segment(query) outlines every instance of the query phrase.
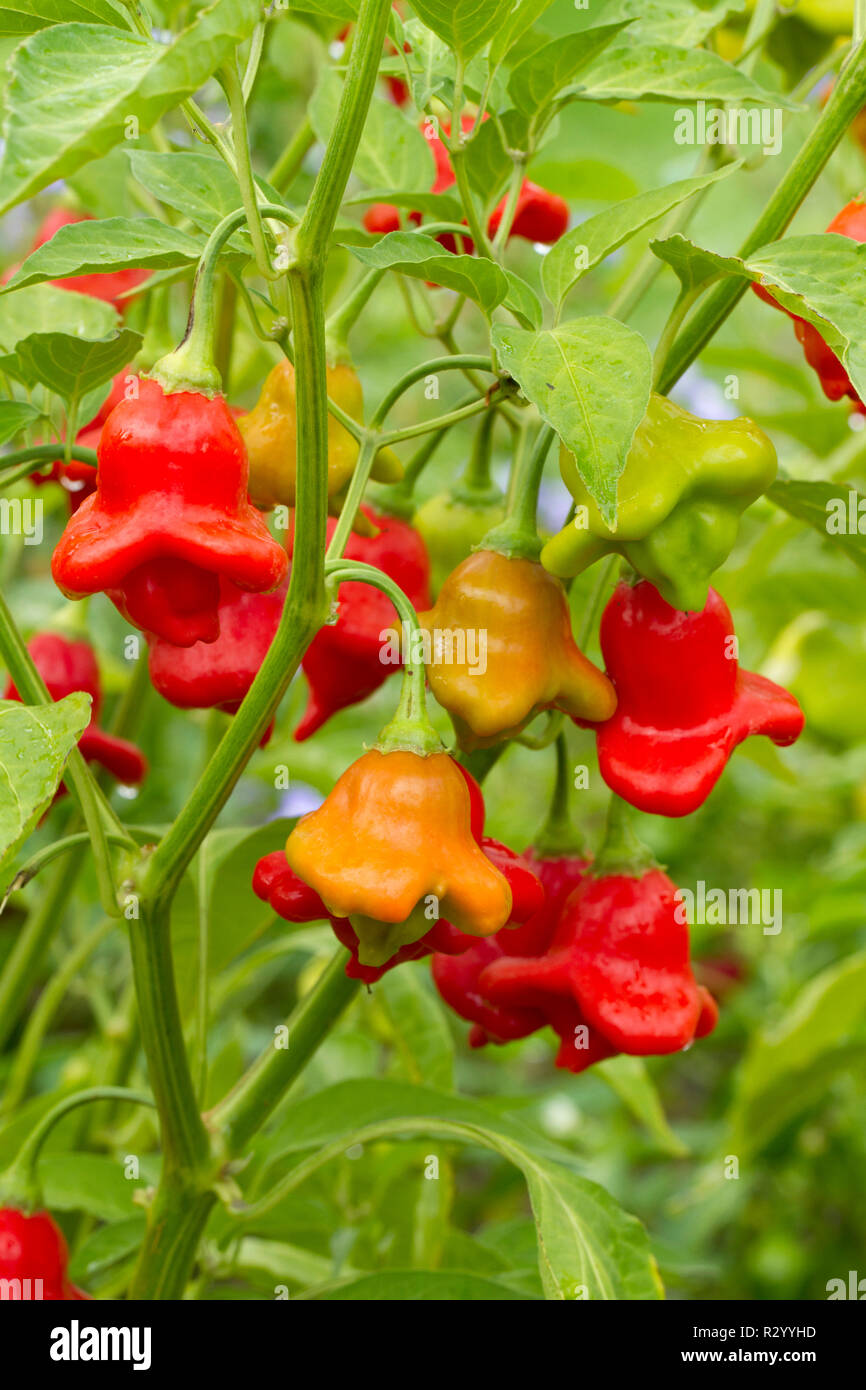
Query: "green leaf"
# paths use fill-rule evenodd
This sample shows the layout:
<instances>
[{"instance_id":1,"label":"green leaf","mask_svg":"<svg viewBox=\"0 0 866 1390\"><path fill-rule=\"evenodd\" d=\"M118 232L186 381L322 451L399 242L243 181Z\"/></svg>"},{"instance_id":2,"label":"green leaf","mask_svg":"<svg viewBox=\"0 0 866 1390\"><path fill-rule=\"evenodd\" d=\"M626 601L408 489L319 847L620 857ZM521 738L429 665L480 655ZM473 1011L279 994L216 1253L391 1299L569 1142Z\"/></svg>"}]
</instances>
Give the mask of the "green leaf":
<instances>
[{"instance_id":1,"label":"green leaf","mask_svg":"<svg viewBox=\"0 0 866 1390\"><path fill-rule=\"evenodd\" d=\"M575 456L580 474L609 525L615 526L617 485L636 429L646 412L651 386L651 356L645 340L633 330L609 317L587 317L534 333L498 324L493 327L493 342L506 369Z\"/></svg>"},{"instance_id":2,"label":"green leaf","mask_svg":"<svg viewBox=\"0 0 866 1390\"><path fill-rule=\"evenodd\" d=\"M417 232L393 232L383 237L373 246L350 246L352 254L363 263L372 267L393 269L401 273L452 289L472 299L488 314L505 298L509 287L505 274L499 266L485 257L448 253L432 238Z\"/></svg>"},{"instance_id":3,"label":"green leaf","mask_svg":"<svg viewBox=\"0 0 866 1390\"><path fill-rule=\"evenodd\" d=\"M649 98L671 101L686 102L702 99L739 105L749 102L790 110L797 109L795 104L779 92L767 90L742 71L726 62L715 53L699 48L686 48L667 43L646 43L639 34L613 45L596 60L584 75L581 85L570 94L582 100L639 100Z\"/></svg>"},{"instance_id":4,"label":"green leaf","mask_svg":"<svg viewBox=\"0 0 866 1390\"><path fill-rule=\"evenodd\" d=\"M80 339L59 333L35 333L17 343L15 356L23 379L28 383L38 382L57 394L66 401L79 400L87 393L112 377L135 356L142 340L140 333L124 328L111 337L94 341Z\"/></svg>"},{"instance_id":5,"label":"green leaf","mask_svg":"<svg viewBox=\"0 0 866 1390\"><path fill-rule=\"evenodd\" d=\"M809 525L827 540L837 546L860 568L866 570L866 499L847 485L820 480L806 481L784 479L775 481L766 494L771 501L786 512Z\"/></svg>"},{"instance_id":6,"label":"green leaf","mask_svg":"<svg viewBox=\"0 0 866 1390\"><path fill-rule=\"evenodd\" d=\"M452 1090L454 1083L454 1048L453 1039L437 997L429 987L425 972L393 970L384 976L376 990L376 1000L384 1009L392 1028L393 1042L407 1078L416 1083L424 1083L445 1090Z\"/></svg>"},{"instance_id":7,"label":"green leaf","mask_svg":"<svg viewBox=\"0 0 866 1390\"><path fill-rule=\"evenodd\" d=\"M544 259L542 277L544 291L551 303L560 304L573 285L586 273L639 231L688 199L729 175L741 166L732 163L709 174L672 183L661 188L642 193L590 218L564 235Z\"/></svg>"},{"instance_id":8,"label":"green leaf","mask_svg":"<svg viewBox=\"0 0 866 1390\"><path fill-rule=\"evenodd\" d=\"M305 1297L322 1301L424 1301L527 1301L528 1296L517 1291L502 1283L463 1271L438 1270L434 1271L404 1270L388 1270L383 1272L364 1275L318 1292L310 1291Z\"/></svg>"},{"instance_id":9,"label":"green leaf","mask_svg":"<svg viewBox=\"0 0 866 1390\"><path fill-rule=\"evenodd\" d=\"M8 400L0 401L0 445L4 444L27 426L39 418L40 412L28 403Z\"/></svg>"},{"instance_id":10,"label":"green leaf","mask_svg":"<svg viewBox=\"0 0 866 1390\"><path fill-rule=\"evenodd\" d=\"M347 198L345 202L347 206L379 202L391 204L427 214L431 220L460 222L464 216L460 200L447 192L438 194L390 189L375 189Z\"/></svg>"},{"instance_id":11,"label":"green leaf","mask_svg":"<svg viewBox=\"0 0 866 1390\"><path fill-rule=\"evenodd\" d=\"M649 249L660 259L670 265L679 279L684 291L691 292L704 287L724 275L742 275L745 265L736 258L721 256L700 247L680 234L675 234L669 238L651 241Z\"/></svg>"},{"instance_id":12,"label":"green leaf","mask_svg":"<svg viewBox=\"0 0 866 1390\"><path fill-rule=\"evenodd\" d=\"M86 1238L71 1257L69 1268L69 1276L72 1281L87 1283L114 1269L138 1251L144 1238L146 1226L146 1219L143 1212L138 1216L134 1216L102 1226Z\"/></svg>"},{"instance_id":13,"label":"green leaf","mask_svg":"<svg viewBox=\"0 0 866 1390\"><path fill-rule=\"evenodd\" d=\"M203 244L187 234L154 218L117 218L90 221L62 226L51 240L32 253L2 290L6 294L19 288L54 279L83 274L118 271L133 267L158 269L189 265L198 261Z\"/></svg>"},{"instance_id":14,"label":"green leaf","mask_svg":"<svg viewBox=\"0 0 866 1390\"><path fill-rule=\"evenodd\" d=\"M0 701L0 870L8 865L19 845L29 834L49 805L60 783L68 756L90 720L91 698L82 692L77 692L56 703L28 706L16 701Z\"/></svg>"},{"instance_id":15,"label":"green leaf","mask_svg":"<svg viewBox=\"0 0 866 1390\"><path fill-rule=\"evenodd\" d=\"M440 38L465 62L481 50L498 32L513 6L515 0L413 0L413 9L422 22Z\"/></svg>"},{"instance_id":16,"label":"green leaf","mask_svg":"<svg viewBox=\"0 0 866 1390\"><path fill-rule=\"evenodd\" d=\"M527 117L533 117L551 105L561 91L621 34L626 23L604 25L558 36L513 68L508 84L508 91L516 108Z\"/></svg>"},{"instance_id":17,"label":"green leaf","mask_svg":"<svg viewBox=\"0 0 866 1390\"><path fill-rule=\"evenodd\" d=\"M746 8L747 0L722 0L713 4L704 3L699 7L695 0L611 0L604 12L606 21L634 19L636 24L630 32L645 40L669 42L685 49L697 46L733 13L741 13Z\"/></svg>"},{"instance_id":18,"label":"green leaf","mask_svg":"<svg viewBox=\"0 0 866 1390\"><path fill-rule=\"evenodd\" d=\"M49 1210L83 1212L102 1221L113 1222L131 1218L137 1212L132 1199L138 1185L125 1177L122 1163L106 1157L68 1152L46 1154L40 1159L39 1176L45 1205ZM144 1184L140 1183L137 1190L143 1190Z\"/></svg>"},{"instance_id":19,"label":"green leaf","mask_svg":"<svg viewBox=\"0 0 866 1390\"><path fill-rule=\"evenodd\" d=\"M508 293L502 304L511 312L527 327L534 329L540 328L543 318L543 310L540 300L530 285L515 273L506 269L505 273L508 281Z\"/></svg>"},{"instance_id":20,"label":"green leaf","mask_svg":"<svg viewBox=\"0 0 866 1390\"><path fill-rule=\"evenodd\" d=\"M466 149L465 162L470 184L487 208L491 207L511 176L513 164L509 149L519 150L528 147L529 123L525 115L515 110L504 112L499 121L485 121ZM502 139L504 133L506 145Z\"/></svg>"},{"instance_id":21,"label":"green leaf","mask_svg":"<svg viewBox=\"0 0 866 1390\"><path fill-rule=\"evenodd\" d=\"M133 150L128 152L130 168L134 178L157 199L187 217L202 231L209 234L223 218L241 207L241 198L237 182L221 158L196 151L157 152L146 150ZM282 197L262 179L256 179L257 183L271 202L282 205ZM229 244L241 245L237 232Z\"/></svg>"},{"instance_id":22,"label":"green leaf","mask_svg":"<svg viewBox=\"0 0 866 1390\"><path fill-rule=\"evenodd\" d=\"M369 107L354 166L354 172L363 182L375 188L398 187L406 191L429 191L435 179L435 165L429 144L415 123L407 118L394 104L383 99L374 99ZM343 85L342 76L334 69L324 68L307 109L317 138L325 144L335 124Z\"/></svg>"},{"instance_id":23,"label":"green leaf","mask_svg":"<svg viewBox=\"0 0 866 1390\"><path fill-rule=\"evenodd\" d=\"M288 1108L283 1126L264 1142L275 1158L311 1149L316 1155L304 1163L303 1171L312 1171L353 1144L399 1135L430 1135L489 1148L514 1164L524 1173L537 1228L539 1268L547 1299L657 1299L661 1291L644 1230L636 1218L625 1213L601 1187L575 1174L571 1155L515 1121L501 1117L481 1103L423 1088L379 1080L353 1080L324 1090Z\"/></svg>"},{"instance_id":24,"label":"green leaf","mask_svg":"<svg viewBox=\"0 0 866 1390\"><path fill-rule=\"evenodd\" d=\"M810 981L779 1023L757 1034L740 1068L738 1083L730 1117L732 1152L740 1154L759 1150L806 1107L826 1097L827 1089L833 1077L866 1054L866 953L861 953L827 969Z\"/></svg>"},{"instance_id":25,"label":"green leaf","mask_svg":"<svg viewBox=\"0 0 866 1390\"><path fill-rule=\"evenodd\" d=\"M491 71L496 69L514 46L550 6L553 0L516 0L510 11L498 28L490 45L488 57Z\"/></svg>"},{"instance_id":26,"label":"green leaf","mask_svg":"<svg viewBox=\"0 0 866 1390\"><path fill-rule=\"evenodd\" d=\"M452 82L456 68L455 58L448 46L420 21L412 18L404 26L405 40L409 45L409 52L405 54L411 75L412 96L414 104L420 112L427 109L433 96L438 95L446 84Z\"/></svg>"},{"instance_id":27,"label":"green leaf","mask_svg":"<svg viewBox=\"0 0 866 1390\"><path fill-rule=\"evenodd\" d=\"M294 1283L305 1286L330 1283L335 1273L335 1261L330 1258L288 1243L254 1237L245 1237L241 1242L237 1257L237 1267L244 1271L254 1271L268 1276L276 1284ZM347 1279L354 1279L359 1272L344 1263L341 1267L342 1273Z\"/></svg>"},{"instance_id":28,"label":"green leaf","mask_svg":"<svg viewBox=\"0 0 866 1390\"><path fill-rule=\"evenodd\" d=\"M5 0L0 7L0 35L29 34L57 24L75 22L104 24L126 29L127 25L122 9L111 4L109 0Z\"/></svg>"},{"instance_id":29,"label":"green leaf","mask_svg":"<svg viewBox=\"0 0 866 1390\"><path fill-rule=\"evenodd\" d=\"M661 1152L677 1157L688 1155L688 1148L671 1128L668 1122L657 1090L642 1058L621 1054L596 1065L596 1073L601 1076L656 1141Z\"/></svg>"},{"instance_id":30,"label":"green leaf","mask_svg":"<svg viewBox=\"0 0 866 1390\"><path fill-rule=\"evenodd\" d=\"M47 285L40 285L16 291L12 296L0 297L0 353L12 353L19 342L36 332L57 332L84 339L104 338L111 333L119 322L119 316L113 307L88 295L83 295Z\"/></svg>"},{"instance_id":31,"label":"green leaf","mask_svg":"<svg viewBox=\"0 0 866 1390\"><path fill-rule=\"evenodd\" d=\"M17 48L9 64L10 75L4 133L6 144L0 169L0 214L114 146L126 135L132 117L147 131L164 112L195 92L239 43L246 39L260 18L259 0L215 0L214 4L197 11L192 22L168 45L94 24L64 24L35 33Z\"/></svg>"}]
</instances>

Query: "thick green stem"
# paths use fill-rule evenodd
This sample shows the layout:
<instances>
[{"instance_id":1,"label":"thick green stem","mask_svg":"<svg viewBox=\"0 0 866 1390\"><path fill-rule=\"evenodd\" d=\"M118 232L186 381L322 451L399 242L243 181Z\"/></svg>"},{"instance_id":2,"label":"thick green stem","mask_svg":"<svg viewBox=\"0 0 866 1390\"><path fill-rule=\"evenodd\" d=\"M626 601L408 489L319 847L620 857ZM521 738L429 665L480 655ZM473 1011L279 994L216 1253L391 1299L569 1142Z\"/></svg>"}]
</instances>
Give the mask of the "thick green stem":
<instances>
[{"instance_id":1,"label":"thick green stem","mask_svg":"<svg viewBox=\"0 0 866 1390\"><path fill-rule=\"evenodd\" d=\"M536 519L539 490L545 462L554 436L554 430L544 423L540 428L533 450L526 450L519 461L506 519L487 534L482 543L483 546L511 556L536 559L541 549L541 542L538 536Z\"/></svg>"}]
</instances>

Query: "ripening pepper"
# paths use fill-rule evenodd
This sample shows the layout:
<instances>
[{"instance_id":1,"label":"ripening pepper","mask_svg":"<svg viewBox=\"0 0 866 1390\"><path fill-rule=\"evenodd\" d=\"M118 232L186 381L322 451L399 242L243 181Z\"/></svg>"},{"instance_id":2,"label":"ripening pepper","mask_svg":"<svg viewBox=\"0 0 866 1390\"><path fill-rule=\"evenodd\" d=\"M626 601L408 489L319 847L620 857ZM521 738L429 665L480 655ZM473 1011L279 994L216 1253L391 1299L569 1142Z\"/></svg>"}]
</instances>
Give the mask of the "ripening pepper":
<instances>
[{"instance_id":1,"label":"ripening pepper","mask_svg":"<svg viewBox=\"0 0 866 1390\"><path fill-rule=\"evenodd\" d=\"M493 1041L500 1044L528 1036L546 1025L548 1021L542 1010L529 1006L512 1006L492 1003L479 989L479 976L487 966L506 956L541 956L547 950L564 903L586 872L588 860L576 854L540 855L530 849L524 858L538 878L544 892L544 902L522 926L504 928L493 936L472 942L466 951L458 955L438 949L432 961L433 980L443 1000L461 1017L470 1022L469 1045L475 1049Z\"/></svg>"},{"instance_id":2,"label":"ripening pepper","mask_svg":"<svg viewBox=\"0 0 866 1390\"><path fill-rule=\"evenodd\" d=\"M330 916L348 918L359 940L358 957L362 965L381 966L402 946L420 941L437 918L445 918L458 930L474 936L492 935L510 919L513 895L505 877L484 854L473 831L471 794L463 773L444 751L425 755L401 749L382 753L374 748L344 771L322 805L299 821L285 844L288 864L322 900Z\"/></svg>"},{"instance_id":3,"label":"ripening pepper","mask_svg":"<svg viewBox=\"0 0 866 1390\"><path fill-rule=\"evenodd\" d=\"M28 644L28 651L53 700L58 701L75 692L86 692L91 698L91 720L78 741L79 751L86 760L101 765L123 785L136 785L142 781L147 771L147 762L138 747L99 728L97 723L101 708L101 682L94 652L86 641L71 641L56 633L43 633L35 636ZM20 696L11 679L5 688L4 699L20 700Z\"/></svg>"},{"instance_id":4,"label":"ripening pepper","mask_svg":"<svg viewBox=\"0 0 866 1390\"><path fill-rule=\"evenodd\" d=\"M474 552L450 575L431 610L419 614L419 623L429 638L429 651L424 650L430 687L437 701L450 712L461 743L466 748L485 746L517 734L540 710L555 708L589 721L605 720L614 712L615 694L610 682L579 650L574 641L567 599L562 584L534 561L483 549Z\"/></svg>"},{"instance_id":5,"label":"ripening pepper","mask_svg":"<svg viewBox=\"0 0 866 1390\"><path fill-rule=\"evenodd\" d=\"M50 282L56 287L90 296L111 304L121 313L130 301L121 297L145 280L151 272L138 268L130 268L117 271L85 274L61 278ZM49 242L62 227L86 221L94 220L90 214L76 212L70 209L58 207L46 215L39 227L30 249L30 254ZM9 278L17 267L13 267L4 278Z\"/></svg>"},{"instance_id":6,"label":"ripening pepper","mask_svg":"<svg viewBox=\"0 0 866 1390\"><path fill-rule=\"evenodd\" d=\"M413 524L425 542L430 555L433 590L438 593L452 572L505 516L505 498L500 489L493 484L483 489L458 486L451 491L437 494L425 501L414 515Z\"/></svg>"},{"instance_id":7,"label":"ripening pepper","mask_svg":"<svg viewBox=\"0 0 866 1390\"><path fill-rule=\"evenodd\" d=\"M694 981L689 960L688 929L675 886L661 870L654 869L637 877L626 874L586 874L564 904L548 949L541 956L504 956L488 965L479 975L478 988L494 1005L539 1009L561 1037L556 1065L577 1073L601 1058L619 1052L642 1056L675 1052L712 1030L717 1018L714 1000Z\"/></svg>"},{"instance_id":8,"label":"ripening pepper","mask_svg":"<svg viewBox=\"0 0 866 1390\"><path fill-rule=\"evenodd\" d=\"M67 1277L68 1251L62 1232L47 1212L37 1211L29 1214L11 1206L2 1206L0 1210L0 1281L17 1281L20 1286L19 1298L28 1301L63 1301L86 1300L89 1296L71 1284Z\"/></svg>"},{"instance_id":9,"label":"ripening pepper","mask_svg":"<svg viewBox=\"0 0 866 1390\"><path fill-rule=\"evenodd\" d=\"M400 946L385 963L377 967L361 964L359 958L359 939L350 921L328 913L320 897L290 868L282 851L276 851L258 861L253 877L253 890L281 917L294 923L329 919L337 939L351 952L346 968L347 976L369 985L378 981L384 974L398 965L436 952L451 956L470 951L479 944L479 939L460 931L444 919L437 920L418 941ZM482 836L478 841L485 856L502 874L512 891L512 905L509 923L518 923L535 916L543 900L543 888L523 858L491 838Z\"/></svg>"},{"instance_id":10,"label":"ripening pepper","mask_svg":"<svg viewBox=\"0 0 866 1390\"><path fill-rule=\"evenodd\" d=\"M828 399L835 402L847 396L854 402L854 408L861 413L866 413L866 406L860 399L843 364L814 325L779 304L769 289L753 281L752 287L761 299L775 308L783 310L793 321L796 335L803 348L807 362L817 374L824 392ZM851 201L828 225L827 232L846 236L860 243L866 242L866 200L858 198Z\"/></svg>"},{"instance_id":11,"label":"ripening pepper","mask_svg":"<svg viewBox=\"0 0 866 1390\"><path fill-rule=\"evenodd\" d=\"M249 491L252 502L264 509L270 509L279 504L294 508L296 496L296 395L294 366L282 359L269 373L257 402L251 411L238 420L238 426L244 439L249 457ZM351 478L359 453L357 442L341 423L328 414L328 496L334 503ZM363 394L360 381L353 368L344 363L326 368L328 396L353 419L361 422L363 418ZM382 482L395 482L402 476L402 467L391 449L383 449L376 455L370 477Z\"/></svg>"},{"instance_id":12,"label":"ripening pepper","mask_svg":"<svg viewBox=\"0 0 866 1390\"><path fill-rule=\"evenodd\" d=\"M152 684L162 697L179 708L217 708L231 714L237 712L265 658L278 628L284 605L287 581L268 594L244 592L224 579L220 579L219 636L214 643L197 643L190 647L176 647L160 638L149 637L149 670Z\"/></svg>"},{"instance_id":13,"label":"ripening pepper","mask_svg":"<svg viewBox=\"0 0 866 1390\"><path fill-rule=\"evenodd\" d=\"M574 519L544 546L540 560L551 573L564 577L579 574L605 554L620 553L678 609L701 611L706 602L710 576L728 557L736 541L741 513L766 491L776 476L777 460L772 442L750 419L701 420L664 397L653 394L646 415L637 430L618 484L617 528L609 527L580 477L574 456L563 446L560 457L560 472L578 507Z\"/></svg>"},{"instance_id":14,"label":"ripening pepper","mask_svg":"<svg viewBox=\"0 0 866 1390\"><path fill-rule=\"evenodd\" d=\"M399 668L384 659L382 632L396 630L397 615L391 600L379 590L361 581L348 581L338 586L336 623L321 627L301 661L310 688L306 711L293 737L301 742L317 731L333 714L346 707L361 702L381 686L387 677ZM362 512L377 531L370 539L352 533L344 551L345 558L374 565L397 583L416 608L429 606L429 559L422 539L412 526L396 518L382 516L364 504ZM337 521L329 520L327 535L330 541ZM293 533L289 531L288 550L292 553Z\"/></svg>"},{"instance_id":15,"label":"ripening pepper","mask_svg":"<svg viewBox=\"0 0 866 1390\"><path fill-rule=\"evenodd\" d=\"M243 442L224 398L191 391L166 392L154 379L142 377L137 398L120 401L105 423L99 443L97 490L70 519L52 558L52 574L60 590L73 599L104 590L131 624L179 646L215 641L219 634L220 579L224 577L241 588L257 592L275 589L286 573L288 559L247 497L248 466Z\"/></svg>"},{"instance_id":16,"label":"ripening pepper","mask_svg":"<svg viewBox=\"0 0 866 1390\"><path fill-rule=\"evenodd\" d=\"M677 817L696 810L708 797L735 747L752 734L763 734L782 746L792 743L804 728L804 715L793 696L764 677L739 669L731 614L721 596L712 588L701 613L685 613L671 607L651 584L642 581L632 586L621 580L601 617L600 640L607 671L617 690L617 706L614 715L597 729L599 768L606 783L622 798L643 811Z\"/></svg>"},{"instance_id":17,"label":"ripening pepper","mask_svg":"<svg viewBox=\"0 0 866 1390\"><path fill-rule=\"evenodd\" d=\"M48 482L59 482L67 494L71 513L77 511L82 502L96 490L97 470L89 465L75 460L65 461L58 459L52 465L49 473L31 473L30 481L40 486ZM87 448L97 449L104 424L114 407L124 399L127 379L130 369L125 367L114 377L110 393L94 418L76 434L76 443Z\"/></svg>"}]
</instances>

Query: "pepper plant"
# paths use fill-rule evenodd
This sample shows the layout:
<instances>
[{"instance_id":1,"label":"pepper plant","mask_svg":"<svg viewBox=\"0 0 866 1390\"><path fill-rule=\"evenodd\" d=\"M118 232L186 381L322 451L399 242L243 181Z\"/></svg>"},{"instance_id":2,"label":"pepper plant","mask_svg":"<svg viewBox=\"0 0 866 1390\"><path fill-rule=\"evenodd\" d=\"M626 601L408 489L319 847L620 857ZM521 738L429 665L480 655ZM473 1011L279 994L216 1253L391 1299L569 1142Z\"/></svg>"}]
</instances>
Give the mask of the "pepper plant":
<instances>
[{"instance_id":1,"label":"pepper plant","mask_svg":"<svg viewBox=\"0 0 866 1390\"><path fill-rule=\"evenodd\" d=\"M850 1264L866 1226L862 1194L841 1182L842 1231L810 1183L818 1159L849 1175L862 1155L864 932L863 534L866 301L866 0L824 7L762 0L405 0L219 0L193 8L156 0L10 0L0 31L6 62L0 194L7 264L0 293L0 653L9 677L0 711L0 1276L43 1280L45 1298L658 1299L668 1286L689 1297L813 1297ZM795 1204L825 1243L805 1261L789 1226Z\"/></svg>"}]
</instances>

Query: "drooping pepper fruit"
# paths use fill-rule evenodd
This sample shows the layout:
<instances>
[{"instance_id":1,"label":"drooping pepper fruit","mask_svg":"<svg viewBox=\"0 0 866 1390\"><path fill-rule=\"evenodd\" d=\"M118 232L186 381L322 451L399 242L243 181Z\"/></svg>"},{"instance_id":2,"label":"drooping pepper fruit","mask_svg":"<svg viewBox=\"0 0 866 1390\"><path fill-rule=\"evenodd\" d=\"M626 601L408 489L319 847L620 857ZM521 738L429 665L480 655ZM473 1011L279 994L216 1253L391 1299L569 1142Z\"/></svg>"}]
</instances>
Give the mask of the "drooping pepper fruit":
<instances>
[{"instance_id":1,"label":"drooping pepper fruit","mask_svg":"<svg viewBox=\"0 0 866 1390\"><path fill-rule=\"evenodd\" d=\"M542 884L544 901L522 926L505 928L493 936L472 942L466 951L458 955L438 949L432 961L432 976L441 997L461 1017L470 1022L469 1045L475 1049L489 1042L504 1043L526 1037L547 1025L548 1019L540 1009L529 1006L495 1004L482 993L479 984L480 973L496 960L511 956L541 956L548 948L565 900L581 880L589 862L579 855L565 854L548 857L529 850L524 857Z\"/></svg>"},{"instance_id":2,"label":"drooping pepper fruit","mask_svg":"<svg viewBox=\"0 0 866 1390\"><path fill-rule=\"evenodd\" d=\"M333 714L346 707L361 702L374 692L400 666L388 662L383 632L397 629L397 615L391 600L379 590L361 581L348 581L339 585L336 623L321 627L301 661L309 686L309 701L294 738L301 742L317 731ZM344 551L345 558L372 564L394 580L417 609L430 605L429 560L423 540L410 524L393 517L382 516L366 505L361 510L378 532L371 539L352 533ZM337 525L333 519L328 524L328 541ZM293 533L289 531L288 550L292 555Z\"/></svg>"},{"instance_id":3,"label":"drooping pepper fruit","mask_svg":"<svg viewBox=\"0 0 866 1390\"><path fill-rule=\"evenodd\" d=\"M28 1214L16 1208L5 1206L0 1209L0 1280L15 1290L6 1296L29 1301L68 1301L88 1299L88 1295L71 1284L67 1277L68 1251L62 1232L47 1212L39 1211Z\"/></svg>"},{"instance_id":4,"label":"drooping pepper fruit","mask_svg":"<svg viewBox=\"0 0 866 1390\"><path fill-rule=\"evenodd\" d=\"M75 692L85 692L91 696L91 720L78 741L78 747L83 757L102 766L123 785L138 785L147 773L147 761L136 746L99 728L98 719L101 708L101 682L94 652L86 641L71 641L56 633L43 633L35 636L28 644L28 650L53 700L58 701ZM5 688L4 699L20 700L20 696L11 679Z\"/></svg>"},{"instance_id":5,"label":"drooping pepper fruit","mask_svg":"<svg viewBox=\"0 0 866 1390\"><path fill-rule=\"evenodd\" d=\"M472 748L489 745L518 733L541 709L556 708L589 721L606 720L614 710L616 694L607 678L579 651L572 634L568 603L562 584L534 561L484 549L473 552L447 579L433 608L419 614L419 623L429 638L429 652L424 650L430 687L437 701L450 712L462 746Z\"/></svg>"},{"instance_id":6,"label":"drooping pepper fruit","mask_svg":"<svg viewBox=\"0 0 866 1390\"><path fill-rule=\"evenodd\" d=\"M653 869L637 878L627 874L586 875L565 902L548 948L542 956L504 956L488 965L478 977L479 991L495 1005L540 1009L561 1037L556 1065L577 1073L603 1056L619 1052L642 1056L675 1052L711 1030L716 1020L716 1007L708 992L696 984L690 967L688 932L675 886L661 870Z\"/></svg>"},{"instance_id":7,"label":"drooping pepper fruit","mask_svg":"<svg viewBox=\"0 0 866 1390\"><path fill-rule=\"evenodd\" d=\"M346 769L320 808L300 820L288 838L285 855L290 866L321 898L329 915L348 918L358 938L358 957L362 965L381 966L402 946L420 941L436 918L444 918L458 930L474 936L490 936L510 919L513 895L505 877L484 854L472 829L472 797L463 772L445 752L422 754L402 749L386 752L373 749Z\"/></svg>"},{"instance_id":8,"label":"drooping pepper fruit","mask_svg":"<svg viewBox=\"0 0 866 1390\"><path fill-rule=\"evenodd\" d=\"M251 411L237 421L246 445L249 458L249 493L253 502L264 509L270 509L279 504L294 508L296 497L296 392L294 367L283 359L269 373L257 402ZM350 479L358 458L358 444L345 427L329 413L328 418L328 495L334 504ZM330 398L353 419L361 422L363 418L363 394L360 381L353 368L344 363L326 368L327 392ZM374 460L370 477L383 482L396 482L402 475L402 467L391 449L381 449Z\"/></svg>"},{"instance_id":9,"label":"drooping pepper fruit","mask_svg":"<svg viewBox=\"0 0 866 1390\"><path fill-rule=\"evenodd\" d=\"M123 399L106 421L99 444L97 492L83 503L65 529L52 559L52 572L59 589L73 599L104 590L131 624L179 646L215 641L219 634L220 577L253 592L274 590L286 574L287 556L247 497L248 464L243 442L224 398L191 391L166 392L154 379L140 378L138 399Z\"/></svg>"},{"instance_id":10,"label":"drooping pepper fruit","mask_svg":"<svg viewBox=\"0 0 866 1390\"><path fill-rule=\"evenodd\" d=\"M827 399L835 402L847 396L853 401L857 412L866 413L866 406L860 399L843 364L821 335L815 326L778 303L769 289L753 281L752 287L761 299L775 308L783 310L793 321L796 335L803 348L807 362L816 371ZM825 231L849 237L859 243L866 242L866 200L856 198L847 204L830 223Z\"/></svg>"},{"instance_id":11,"label":"drooping pepper fruit","mask_svg":"<svg viewBox=\"0 0 866 1390\"><path fill-rule=\"evenodd\" d=\"M87 295L111 304L119 311L123 310L129 302L123 295L144 281L151 272L138 268L131 268L117 271L79 275L61 278L50 282L56 287ZM67 208L58 207L48 213L41 223L30 249L30 254L49 242L62 227L86 221L94 220L90 214L77 212ZM8 279L17 267L6 273Z\"/></svg>"},{"instance_id":12,"label":"drooping pepper fruit","mask_svg":"<svg viewBox=\"0 0 866 1390\"><path fill-rule=\"evenodd\" d=\"M71 513L76 512L83 501L96 490L97 470L89 465L75 460L65 461L58 459L53 463L49 472L30 474L30 481L39 486L49 482L59 482L67 493ZM124 399L129 368L125 368L114 377L109 395L93 419L76 434L76 443L87 448L97 449L104 424L114 407Z\"/></svg>"},{"instance_id":13,"label":"drooping pepper fruit","mask_svg":"<svg viewBox=\"0 0 866 1390\"><path fill-rule=\"evenodd\" d=\"M793 696L764 677L739 669L731 614L721 596L712 588L701 613L685 613L671 607L651 584L642 581L632 586L622 581L604 610L599 637L607 671L617 690L617 707L612 717L597 729L599 765L606 784L626 801L644 811L670 816L688 815L706 800L736 746L752 734L763 734L782 747L795 741L804 727L804 715Z\"/></svg>"},{"instance_id":14,"label":"drooping pepper fruit","mask_svg":"<svg viewBox=\"0 0 866 1390\"><path fill-rule=\"evenodd\" d=\"M269 594L244 592L225 579L220 579L219 636L213 643L197 643L190 647L176 647L159 638L149 637L149 671L153 686L163 698L179 708L217 708L231 714L237 712L265 658L278 628L285 600L287 580Z\"/></svg>"},{"instance_id":15,"label":"drooping pepper fruit","mask_svg":"<svg viewBox=\"0 0 866 1390\"><path fill-rule=\"evenodd\" d=\"M677 609L700 611L706 602L710 576L728 557L736 540L741 513L768 489L776 475L777 459L772 442L751 419L701 420L662 396L652 394L646 416L637 430L618 484L617 529L608 526L582 480L574 456L563 446L560 457L561 474L578 507L574 519L544 546L540 560L551 573L564 577L579 574L604 555L619 553Z\"/></svg>"}]
</instances>

